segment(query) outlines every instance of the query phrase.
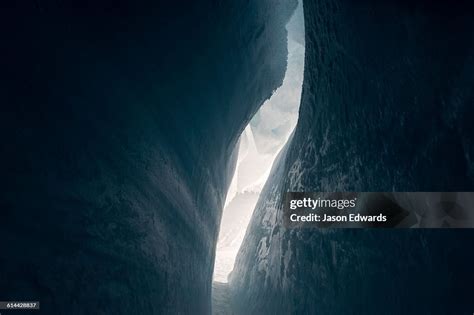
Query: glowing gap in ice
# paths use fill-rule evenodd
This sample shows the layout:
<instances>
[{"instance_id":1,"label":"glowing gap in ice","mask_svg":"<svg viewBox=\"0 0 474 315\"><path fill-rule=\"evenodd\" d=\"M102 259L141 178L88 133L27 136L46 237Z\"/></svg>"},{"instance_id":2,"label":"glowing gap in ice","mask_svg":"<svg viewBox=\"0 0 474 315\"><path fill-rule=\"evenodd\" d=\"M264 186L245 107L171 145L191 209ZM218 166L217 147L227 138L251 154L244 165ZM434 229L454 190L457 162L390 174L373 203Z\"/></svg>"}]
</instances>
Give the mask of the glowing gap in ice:
<instances>
[{"instance_id":1,"label":"glowing gap in ice","mask_svg":"<svg viewBox=\"0 0 474 315\"><path fill-rule=\"evenodd\" d=\"M286 74L282 85L272 96L268 101L264 103L241 135L237 164L234 176L228 192L222 219L216 253L213 280L219 282L227 282L227 277L233 268L236 256L246 231L247 227L261 191L269 175L273 161L288 139L297 122L302 87L304 66L304 30L303 11L300 3L293 16L287 25L288 35L288 61Z\"/></svg>"}]
</instances>

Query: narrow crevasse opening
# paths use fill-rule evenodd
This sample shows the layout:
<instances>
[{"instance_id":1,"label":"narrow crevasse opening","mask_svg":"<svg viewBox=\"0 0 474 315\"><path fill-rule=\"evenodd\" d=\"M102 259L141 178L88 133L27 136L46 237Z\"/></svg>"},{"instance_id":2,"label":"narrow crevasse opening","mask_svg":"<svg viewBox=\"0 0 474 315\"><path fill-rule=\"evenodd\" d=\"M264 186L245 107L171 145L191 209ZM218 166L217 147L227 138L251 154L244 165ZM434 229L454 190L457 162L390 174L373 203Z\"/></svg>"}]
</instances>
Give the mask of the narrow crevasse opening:
<instances>
[{"instance_id":1,"label":"narrow crevasse opening","mask_svg":"<svg viewBox=\"0 0 474 315\"><path fill-rule=\"evenodd\" d=\"M238 152L238 159L234 175L227 196L223 212L217 246L213 277L215 283L227 283L227 278L234 266L236 256L241 245L248 225L263 187L269 175L274 160L287 141L297 122L303 81L305 48L304 37L304 21L301 0L286 27L288 32L288 51L287 68L282 85L275 92L270 99L265 102L249 123L241 135Z\"/></svg>"}]
</instances>

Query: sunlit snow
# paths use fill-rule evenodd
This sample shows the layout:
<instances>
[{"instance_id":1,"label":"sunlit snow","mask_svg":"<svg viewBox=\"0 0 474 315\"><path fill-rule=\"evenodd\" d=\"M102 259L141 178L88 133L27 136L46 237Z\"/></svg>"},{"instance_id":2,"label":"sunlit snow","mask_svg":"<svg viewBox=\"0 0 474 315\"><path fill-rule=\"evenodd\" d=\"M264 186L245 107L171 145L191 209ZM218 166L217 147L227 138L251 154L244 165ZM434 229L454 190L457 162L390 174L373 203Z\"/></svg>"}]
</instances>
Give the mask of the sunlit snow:
<instances>
[{"instance_id":1,"label":"sunlit snow","mask_svg":"<svg viewBox=\"0 0 474 315\"><path fill-rule=\"evenodd\" d=\"M297 122L302 87L304 63L304 37L303 14L301 4L287 25L288 35L288 64L283 84L259 110L241 135L238 159L234 176L228 192L222 219L217 247L213 281L227 282L227 277L233 268L236 256L245 234L246 229L262 189L269 175L273 161L288 139Z\"/></svg>"}]
</instances>

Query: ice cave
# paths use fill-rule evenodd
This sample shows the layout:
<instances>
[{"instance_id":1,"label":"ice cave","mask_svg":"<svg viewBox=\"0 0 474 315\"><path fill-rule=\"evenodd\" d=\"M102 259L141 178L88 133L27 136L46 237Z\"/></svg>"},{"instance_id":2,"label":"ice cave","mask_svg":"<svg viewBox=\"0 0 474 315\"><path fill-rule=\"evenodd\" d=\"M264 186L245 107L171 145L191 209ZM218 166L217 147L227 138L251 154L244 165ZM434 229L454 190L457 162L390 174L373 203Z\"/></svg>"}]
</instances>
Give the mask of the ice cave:
<instances>
[{"instance_id":1,"label":"ice cave","mask_svg":"<svg viewBox=\"0 0 474 315\"><path fill-rule=\"evenodd\" d=\"M126 0L16 1L1 9L2 57L1 115L0 264L0 300L41 300L41 314L246 314L471 314L474 309L472 297L474 254L474 229L287 229L282 224L282 199L286 191L474 191L474 95L471 88L474 81L474 9L470 1L384 0L303 0L299 9L297 0L169 1ZM218 233L227 229L224 207L232 207L239 195L249 203L248 226L230 241L242 242L232 248L235 259L221 276L218 304L213 304L213 277L216 254L226 239ZM294 65L304 77L296 94L282 97L301 98L289 112L270 112L268 105L281 92ZM257 155L256 172L246 166L242 150ZM292 54L303 48L305 59L293 63ZM296 15L304 21L304 31L290 22ZM267 126L266 115L279 123L278 127Z\"/></svg>"}]
</instances>

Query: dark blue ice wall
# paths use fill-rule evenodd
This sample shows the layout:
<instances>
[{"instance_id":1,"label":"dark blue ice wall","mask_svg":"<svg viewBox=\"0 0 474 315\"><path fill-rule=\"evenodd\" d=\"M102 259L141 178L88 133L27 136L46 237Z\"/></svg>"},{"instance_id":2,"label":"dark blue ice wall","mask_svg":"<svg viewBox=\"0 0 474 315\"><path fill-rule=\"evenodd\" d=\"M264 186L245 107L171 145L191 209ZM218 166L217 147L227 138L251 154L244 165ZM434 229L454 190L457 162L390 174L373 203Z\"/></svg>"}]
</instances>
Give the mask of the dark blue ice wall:
<instances>
[{"instance_id":1,"label":"dark blue ice wall","mask_svg":"<svg viewBox=\"0 0 474 315\"><path fill-rule=\"evenodd\" d=\"M238 314L453 314L470 313L474 307L472 292L474 255L473 250L474 230L373 230L287 229L283 226L282 199L286 191L472 191L474 187L473 159L474 153L474 96L473 92L474 72L474 5L467 1L352 1L348 0L314 1L304 1L306 41L305 75L299 121L293 137L277 161L259 201L236 261L230 284L234 297L234 307Z\"/></svg>"},{"instance_id":2,"label":"dark blue ice wall","mask_svg":"<svg viewBox=\"0 0 474 315\"><path fill-rule=\"evenodd\" d=\"M4 3L0 20L2 44L0 99L2 111L0 118L1 185L0 190L0 296L2 300L39 300L44 314L205 314L210 312L211 281L218 224L232 167L231 154L240 133L258 108L282 82L286 64L286 22L296 5L295 1L40 1Z\"/></svg>"}]
</instances>

